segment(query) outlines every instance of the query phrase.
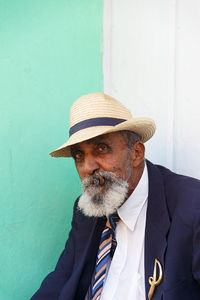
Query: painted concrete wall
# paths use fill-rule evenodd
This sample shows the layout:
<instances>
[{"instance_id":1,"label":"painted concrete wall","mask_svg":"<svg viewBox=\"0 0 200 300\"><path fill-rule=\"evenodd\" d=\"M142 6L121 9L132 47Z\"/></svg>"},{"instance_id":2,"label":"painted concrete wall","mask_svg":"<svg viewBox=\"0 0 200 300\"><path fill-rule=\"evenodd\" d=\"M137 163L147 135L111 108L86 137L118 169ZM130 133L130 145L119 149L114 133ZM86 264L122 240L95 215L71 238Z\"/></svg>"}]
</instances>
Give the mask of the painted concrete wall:
<instances>
[{"instance_id":1,"label":"painted concrete wall","mask_svg":"<svg viewBox=\"0 0 200 300\"><path fill-rule=\"evenodd\" d=\"M200 70L200 0L162 0L128 0L124 1L118 0L104 0L104 90L117 98L130 108L134 116L146 116L151 117L157 122L157 131L153 139L147 142L147 157L156 163L162 164L175 171L200 178L200 162L199 155L200 151L199 130L200 108L200 90L199 86Z\"/></svg>"},{"instance_id":2,"label":"painted concrete wall","mask_svg":"<svg viewBox=\"0 0 200 300\"><path fill-rule=\"evenodd\" d=\"M80 192L79 181L73 163L70 159L54 159L49 157L48 153L64 143L68 136L67 124L69 108L74 99L83 94L96 91L102 91L102 64L101 60L102 52L102 1L81 0L66 0L22 1L0 0L0 134L1 138L0 157L0 273L0 300L28 300L39 286L42 280L53 268L64 246L70 226L73 202Z\"/></svg>"}]
</instances>

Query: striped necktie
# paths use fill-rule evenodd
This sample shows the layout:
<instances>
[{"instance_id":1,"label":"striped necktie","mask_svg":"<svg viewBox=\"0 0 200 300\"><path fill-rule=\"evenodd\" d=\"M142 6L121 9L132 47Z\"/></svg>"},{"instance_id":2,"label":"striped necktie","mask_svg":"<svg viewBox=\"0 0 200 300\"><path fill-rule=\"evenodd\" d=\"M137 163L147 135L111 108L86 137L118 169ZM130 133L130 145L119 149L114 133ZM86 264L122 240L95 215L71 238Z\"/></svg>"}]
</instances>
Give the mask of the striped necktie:
<instances>
[{"instance_id":1,"label":"striped necktie","mask_svg":"<svg viewBox=\"0 0 200 300\"><path fill-rule=\"evenodd\" d=\"M97 258L95 269L93 276L92 281L90 285L86 299L91 300L99 300L100 298L106 276L107 267L108 267L110 260L113 256L117 243L115 239L115 235L114 233L116 228L116 224L118 223L120 219L118 215L114 214L108 217L105 228L102 233Z\"/></svg>"}]
</instances>

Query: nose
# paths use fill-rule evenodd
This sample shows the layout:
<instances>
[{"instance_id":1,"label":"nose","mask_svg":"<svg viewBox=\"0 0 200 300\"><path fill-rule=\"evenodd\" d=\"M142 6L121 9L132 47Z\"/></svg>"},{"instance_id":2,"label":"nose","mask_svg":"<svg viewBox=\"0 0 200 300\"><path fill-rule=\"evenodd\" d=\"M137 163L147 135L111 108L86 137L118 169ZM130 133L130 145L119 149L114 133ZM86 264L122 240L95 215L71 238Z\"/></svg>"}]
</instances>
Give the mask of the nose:
<instances>
[{"instance_id":1,"label":"nose","mask_svg":"<svg viewBox=\"0 0 200 300\"><path fill-rule=\"evenodd\" d=\"M99 165L97 161L94 156L90 155L86 155L84 159L84 163L83 163L81 175L82 175L81 177L83 178L94 173L95 171L99 169Z\"/></svg>"}]
</instances>

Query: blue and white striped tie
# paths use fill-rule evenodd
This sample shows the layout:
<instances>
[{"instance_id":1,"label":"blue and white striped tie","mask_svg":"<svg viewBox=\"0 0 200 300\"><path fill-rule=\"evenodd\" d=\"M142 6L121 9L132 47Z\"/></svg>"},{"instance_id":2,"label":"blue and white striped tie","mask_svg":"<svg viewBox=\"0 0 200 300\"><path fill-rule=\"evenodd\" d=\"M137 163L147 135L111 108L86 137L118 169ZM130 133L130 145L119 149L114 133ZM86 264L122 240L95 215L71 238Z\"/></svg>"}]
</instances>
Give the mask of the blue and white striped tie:
<instances>
[{"instance_id":1,"label":"blue and white striped tie","mask_svg":"<svg viewBox=\"0 0 200 300\"><path fill-rule=\"evenodd\" d=\"M106 276L106 272L110 261L114 253L117 244L116 242L114 233L116 228L116 224L118 223L120 219L118 215L116 214L112 214L107 220L107 222L105 228L102 233L101 239L98 252L96 264L95 271L93 275L92 281L89 288L88 293L86 298L89 300L99 300L100 298Z\"/></svg>"}]
</instances>

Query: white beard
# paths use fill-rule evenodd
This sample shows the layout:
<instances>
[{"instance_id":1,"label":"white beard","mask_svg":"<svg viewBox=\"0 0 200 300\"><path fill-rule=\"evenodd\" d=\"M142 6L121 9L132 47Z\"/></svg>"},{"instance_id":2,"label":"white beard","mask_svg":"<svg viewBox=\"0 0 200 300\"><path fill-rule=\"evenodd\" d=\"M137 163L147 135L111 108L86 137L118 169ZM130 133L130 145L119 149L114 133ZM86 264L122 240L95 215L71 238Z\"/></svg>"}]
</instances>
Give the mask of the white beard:
<instances>
[{"instance_id":1,"label":"white beard","mask_svg":"<svg viewBox=\"0 0 200 300\"><path fill-rule=\"evenodd\" d=\"M92 217L92 216L97 217L108 216L116 212L116 211L124 202L126 198L128 191L128 183L121 179L116 177L112 172L101 171L97 173L104 178L104 185L97 185L91 184L91 180L96 175L91 175L84 179L82 182L83 193L79 199L78 206L81 211L87 216Z\"/></svg>"}]
</instances>

